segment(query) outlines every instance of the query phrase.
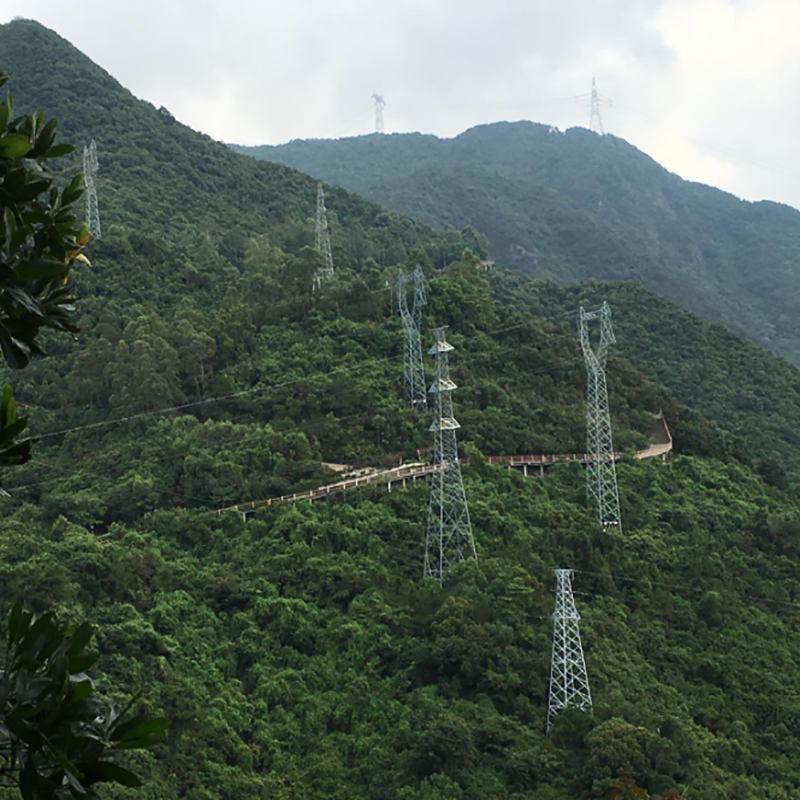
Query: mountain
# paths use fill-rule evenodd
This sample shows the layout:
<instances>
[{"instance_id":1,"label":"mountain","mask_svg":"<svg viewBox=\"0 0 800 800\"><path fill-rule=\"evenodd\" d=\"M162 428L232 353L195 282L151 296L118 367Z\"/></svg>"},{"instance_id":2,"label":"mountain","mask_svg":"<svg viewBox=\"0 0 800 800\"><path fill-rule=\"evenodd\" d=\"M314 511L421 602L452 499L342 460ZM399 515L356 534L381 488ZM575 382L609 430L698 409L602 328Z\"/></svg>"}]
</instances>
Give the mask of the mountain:
<instances>
[{"instance_id":1,"label":"mountain","mask_svg":"<svg viewBox=\"0 0 800 800\"><path fill-rule=\"evenodd\" d=\"M166 110L134 97L107 73L54 33L31 21L21 20L0 27L0 59L10 74L19 112L32 111L34 102L60 120L61 137L78 145L69 167L80 172L82 146L96 139L99 159L98 188L101 218L107 232L119 224L169 241L186 240L187 234L203 232L220 241L224 252L241 257L242 242L249 236L268 231L272 243L295 251L313 241L317 181L281 165L265 164L253 169L252 163L231 153L227 147L182 125ZM357 266L370 257L383 264L404 260L412 248L427 245L432 258L439 261L456 257L464 246L457 235L447 235L330 186L326 198L336 262ZM30 51L52 52L58 60L31 61Z\"/></svg>"},{"instance_id":2,"label":"mountain","mask_svg":"<svg viewBox=\"0 0 800 800\"><path fill-rule=\"evenodd\" d=\"M800 281L800 212L772 202L749 203L713 188L680 179L623 140L575 128L562 133L544 125L522 122L479 126L449 140L417 134L371 135L345 139L294 141L281 146L233 147L262 160L287 164L437 225L471 226L487 234L493 257L501 265L562 282L586 279L637 279L649 288L712 321L720 322L800 364L800 329L797 324Z\"/></svg>"},{"instance_id":3,"label":"mountain","mask_svg":"<svg viewBox=\"0 0 800 800\"><path fill-rule=\"evenodd\" d=\"M86 249L91 262L73 273L82 330L77 340L49 339L50 358L7 377L28 407L37 441L33 461L1 475L11 498L0 498L0 608L16 600L98 623L101 660L93 673L99 692L173 719L167 742L136 764L149 783L125 797L412 800L601 800L618 777L628 776L656 799L673 791L696 800L760 797L788 800L800 789L800 706L792 678L799 657L800 502L792 471L775 462L793 453L773 446L780 413L791 426L795 368L633 284L588 282L573 288L506 272L485 273L464 244L481 244L475 232L441 232L333 189L336 276L311 293L318 258L309 248L315 181L285 167L252 164L135 99L61 38L31 21L0 26L0 67L12 67L18 106L57 112L76 143L97 139L103 173L100 200L107 231ZM445 585L421 577L428 508L427 485L364 488L312 503L271 505L244 520L219 507L288 494L338 480L331 463L378 468L426 457L431 417L409 410L402 396L403 335L391 293L399 270L421 261L428 279L422 334L427 350L433 326L448 325L460 445L471 464L463 471L479 559L457 564ZM576 306L609 297L619 338L607 366L624 528L602 528L586 502L584 471L573 461L532 478L485 461L482 455L581 452L585 439L584 368L573 325ZM593 714L564 713L545 737L555 568L572 568L593 700ZM633 459L660 410L674 431L675 453L670 461ZM690 385L708 347L710 375L725 387ZM688 402L644 375L637 363L684 393ZM96 107L104 113L69 122L72 108ZM589 219L578 239L605 228ZM553 246L553 258L578 258Z\"/></svg>"}]
</instances>

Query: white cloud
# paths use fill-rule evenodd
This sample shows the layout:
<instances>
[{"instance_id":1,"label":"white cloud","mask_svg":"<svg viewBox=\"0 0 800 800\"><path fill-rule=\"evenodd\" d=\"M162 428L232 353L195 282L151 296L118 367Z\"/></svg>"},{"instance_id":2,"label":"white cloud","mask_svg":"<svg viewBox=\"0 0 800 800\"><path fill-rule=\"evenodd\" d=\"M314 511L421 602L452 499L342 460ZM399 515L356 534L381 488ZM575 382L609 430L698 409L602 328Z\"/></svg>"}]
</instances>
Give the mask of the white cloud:
<instances>
[{"instance_id":1,"label":"white cloud","mask_svg":"<svg viewBox=\"0 0 800 800\"><path fill-rule=\"evenodd\" d=\"M568 99L588 92L593 74L601 92L616 102L603 110L606 129L632 142L686 178L709 182L751 199L770 197L800 205L800 162L792 136L800 124L800 107L794 100L795 87L800 85L800 2L796 0L562 0L558 4L543 0L295 0L289 4L281 0L142 0L135 4L109 0L28 0L7 14L24 13L59 31L139 96L170 109L177 118L219 139L245 143L278 142L301 137L349 135L372 130L371 92L385 94L387 130L418 130L452 136L472 125L502 119L534 119L564 128L588 123L588 106Z\"/></svg>"}]
</instances>

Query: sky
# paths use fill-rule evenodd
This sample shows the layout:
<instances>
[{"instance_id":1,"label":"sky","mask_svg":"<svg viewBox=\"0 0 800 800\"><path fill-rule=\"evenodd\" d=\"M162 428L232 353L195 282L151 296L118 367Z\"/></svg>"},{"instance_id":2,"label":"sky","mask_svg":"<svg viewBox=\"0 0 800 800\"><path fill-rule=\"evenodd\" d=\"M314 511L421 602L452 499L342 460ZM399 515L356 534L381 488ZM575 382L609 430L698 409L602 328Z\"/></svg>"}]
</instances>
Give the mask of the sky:
<instances>
[{"instance_id":1,"label":"sky","mask_svg":"<svg viewBox=\"0 0 800 800\"><path fill-rule=\"evenodd\" d=\"M800 0L509 0L224 0L70 0L0 0L0 23L19 15L35 19L64 36L139 97L164 106L179 120L220 140L244 144L279 143L293 139L340 137L372 132L375 128L374 91L385 97L385 132L419 131L450 137L478 124L523 118L564 128L589 124L591 79L596 78L604 130L627 140L682 177L714 185L749 200L772 199L800 208L800 101Z\"/></svg>"}]
</instances>

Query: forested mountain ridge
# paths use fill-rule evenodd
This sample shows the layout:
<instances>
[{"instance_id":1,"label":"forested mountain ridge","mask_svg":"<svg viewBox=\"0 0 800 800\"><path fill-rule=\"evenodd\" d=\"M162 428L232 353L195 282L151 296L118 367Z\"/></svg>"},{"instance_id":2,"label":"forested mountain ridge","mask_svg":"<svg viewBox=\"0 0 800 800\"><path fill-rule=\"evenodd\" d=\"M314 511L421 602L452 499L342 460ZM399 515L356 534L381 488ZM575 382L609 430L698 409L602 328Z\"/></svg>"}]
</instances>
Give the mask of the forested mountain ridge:
<instances>
[{"instance_id":1,"label":"forested mountain ridge","mask_svg":"<svg viewBox=\"0 0 800 800\"><path fill-rule=\"evenodd\" d=\"M193 234L204 233L219 242L224 253L240 256L246 237L269 231L271 242L293 252L313 243L316 182L304 174L280 165L262 165L253 171L252 162L238 156L222 145L178 122L166 109L158 109L133 95L61 37L33 21L19 20L0 26L0 60L11 76L19 111L31 110L32 101L59 119L61 135L78 146L71 159L73 172L82 170L82 146L96 139L99 158L98 188L101 218L106 230L120 223L141 233L184 242ZM338 262L356 265L371 257L381 264L404 260L412 248L426 245L434 262L452 260L465 246L457 233L443 233L330 186L327 201L334 254ZM475 247L474 236L467 243Z\"/></svg>"},{"instance_id":2,"label":"forested mountain ridge","mask_svg":"<svg viewBox=\"0 0 800 800\"><path fill-rule=\"evenodd\" d=\"M473 233L449 239L394 214L398 226L374 222L386 267L340 244L335 277L311 295L316 257L288 234L293 220L258 215L234 230L162 219L137 198L174 190L180 208L199 202L183 182L175 187L156 161L140 187L136 169L114 172L120 184L101 191L117 220L86 250L92 262L73 271L83 330L76 341L50 339L52 357L10 377L31 410L35 461L2 476L11 498L0 499L0 606L16 600L98 623L102 656L96 676L102 692L123 699L141 690L144 709L173 719L168 741L136 765L150 781L124 797L208 800L224 797L329 800L601 800L616 777L628 775L657 799L673 791L697 800L793 799L800 787L800 705L792 679L798 658L800 505L795 489L751 469L749 453L727 432L640 374L622 340L608 363L615 445L627 453L643 445L654 412L664 410L675 434L676 457L668 463L622 460L619 467L624 532L601 529L586 504L584 473L578 464L560 465L541 480L482 463L481 453L581 451L585 440L584 369L571 319L579 302L596 303L605 287L590 283L576 289L518 283L514 274L491 287L469 251L439 269L437 242L460 250ZM393 463L431 445L430 416L411 413L401 394L403 336L390 291L399 269L420 259L428 277L423 343L435 324L448 324L461 449L473 459L465 477L479 560L460 564L444 587L420 577L428 498L425 484L390 494L374 488L326 502L262 510L245 525L237 514L216 515L218 507L333 481L322 462ZM564 714L551 738L544 736L555 567L573 567L594 704L594 715ZM659 303L646 291L626 301L624 286L607 286L620 333L655 345L663 332L636 317L639 302ZM47 63L36 25L14 23L29 46L16 50L16 78ZM58 99L52 81L71 82L73 65L17 92L19 106L48 108L37 93ZM338 222L344 243L374 235L367 211ZM197 173L199 191L217 186L214 204L236 206L235 191ZM687 359L703 323L669 314L688 326ZM313 181L286 171L302 188L303 203L313 203ZM142 135L158 137L163 120L151 114ZM280 181L263 191L270 202L283 203ZM97 88L86 82L74 101L89 103ZM72 129L78 143L94 136L92 129Z\"/></svg>"},{"instance_id":3,"label":"forested mountain ridge","mask_svg":"<svg viewBox=\"0 0 800 800\"><path fill-rule=\"evenodd\" d=\"M493 256L501 265L562 282L586 279L639 279L647 287L713 321L720 322L796 362L800 362L797 296L800 288L800 212L772 202L746 203L727 193L679 178L621 139L609 134L602 137L578 127L561 133L545 125L523 122L477 126L448 141L418 134L371 135L345 139L294 141L281 146L234 147L259 158L287 164L437 225L473 226L488 236Z\"/></svg>"}]
</instances>

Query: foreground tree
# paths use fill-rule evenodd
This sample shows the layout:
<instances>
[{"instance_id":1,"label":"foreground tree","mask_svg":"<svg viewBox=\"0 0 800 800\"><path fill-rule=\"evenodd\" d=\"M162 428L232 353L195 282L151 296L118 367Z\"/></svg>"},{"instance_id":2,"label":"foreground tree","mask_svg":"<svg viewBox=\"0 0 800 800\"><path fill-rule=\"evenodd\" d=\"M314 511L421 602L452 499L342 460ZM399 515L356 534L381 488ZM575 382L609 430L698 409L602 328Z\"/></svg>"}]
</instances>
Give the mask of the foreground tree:
<instances>
[{"instance_id":1,"label":"foreground tree","mask_svg":"<svg viewBox=\"0 0 800 800\"><path fill-rule=\"evenodd\" d=\"M85 672L96 663L99 654L85 652L94 630L87 622L75 628L62 625L50 611L37 618L17 604L7 616L5 644L0 646L0 786L18 787L24 800L54 800L62 798L96 798L91 786L104 781L130 786L141 785L139 777L116 762L124 750L151 747L163 740L169 721L139 716L128 719L94 695L94 684ZM33 357L46 355L37 337L46 329L74 333L74 308L68 278L71 267L89 238L84 226L79 228L71 206L84 191L82 175L76 176L63 191L55 188L45 163L74 151L71 145L55 143L55 120L46 123L42 113L14 118L11 92L0 106L0 347L4 358L13 369L25 368ZM31 439L18 439L27 427L27 418L18 418L10 386L5 388L0 399L0 469L22 464L30 458ZM0 87L7 83L8 75L0 71Z\"/></svg>"},{"instance_id":2,"label":"foreground tree","mask_svg":"<svg viewBox=\"0 0 800 800\"><path fill-rule=\"evenodd\" d=\"M152 747L162 741L170 722L165 718L128 717L96 696L94 684L86 672L100 658L98 653L85 651L95 631L87 622L73 628L61 624L50 611L37 618L17 604L7 616L4 652L0 658L0 786L17 786L25 800L53 800L57 798L96 798L91 787L101 782L114 782L127 786L141 786L141 778L116 762L123 751Z\"/></svg>"},{"instance_id":3,"label":"foreground tree","mask_svg":"<svg viewBox=\"0 0 800 800\"><path fill-rule=\"evenodd\" d=\"M46 355L38 338L43 329L75 332L73 298L66 279L76 258L83 258L80 251L89 239L85 227L79 226L71 206L84 192L83 178L79 174L61 192L53 186L53 175L47 168L47 161L74 152L72 145L55 143L56 120L46 122L43 113L15 117L11 91L0 105L0 349L6 362L14 369L24 368L33 357ZM10 390L6 389L3 394L0 428L0 467L23 463L30 457L30 443L14 443L26 426L26 420L17 418ZM0 88L8 82L8 74L0 70Z\"/></svg>"}]
</instances>

